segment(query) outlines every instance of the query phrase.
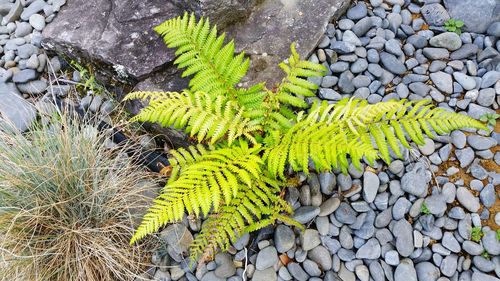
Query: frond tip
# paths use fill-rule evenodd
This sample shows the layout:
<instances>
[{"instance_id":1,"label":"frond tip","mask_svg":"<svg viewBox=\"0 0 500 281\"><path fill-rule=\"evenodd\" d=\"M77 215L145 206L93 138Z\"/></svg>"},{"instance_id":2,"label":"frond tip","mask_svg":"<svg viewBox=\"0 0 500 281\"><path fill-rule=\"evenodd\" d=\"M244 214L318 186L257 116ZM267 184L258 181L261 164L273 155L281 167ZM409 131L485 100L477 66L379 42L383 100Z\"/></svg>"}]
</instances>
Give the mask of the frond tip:
<instances>
[{"instance_id":1,"label":"frond tip","mask_svg":"<svg viewBox=\"0 0 500 281\"><path fill-rule=\"evenodd\" d=\"M153 29L162 36L167 46L171 48L177 48L176 54L177 58L174 63L181 69L185 69L182 75L184 77L193 75L189 85L192 91L204 91L212 97L220 95L227 94L234 96L236 91L234 87L245 75L249 66L249 59L242 53L235 55L235 51L234 40L224 45L225 34L217 36L217 26L211 27L208 19L201 18L197 21L194 13L190 14L186 13L184 15L165 21Z\"/></svg>"},{"instance_id":2,"label":"frond tip","mask_svg":"<svg viewBox=\"0 0 500 281\"><path fill-rule=\"evenodd\" d=\"M376 158L382 158L387 164L391 162L389 149L393 150L398 157L402 157L400 144L408 148L410 140L418 144L424 143L424 135L434 139L436 135L442 135L461 128L469 128L486 129L484 124L467 116L459 114L440 108L434 108L429 100L416 101L392 101L370 105L365 101L354 99L345 99L334 105L325 103L313 109L305 118L300 120L287 132L283 136L279 135L275 137L275 145L266 150L264 158L268 165L269 172L273 175L283 177L286 165L290 164L295 171L303 171L308 174L309 164L309 158L313 161L315 169L320 171L341 168L345 173L349 164L347 159L349 155L353 164L358 167L362 158L372 163Z\"/></svg>"},{"instance_id":3,"label":"frond tip","mask_svg":"<svg viewBox=\"0 0 500 281\"><path fill-rule=\"evenodd\" d=\"M286 76L278 87L277 97L281 103L297 107L305 108L309 105L303 101L304 97L311 97L316 96L314 92L318 89L317 85L307 80L308 77L321 77L325 75L327 70L326 67L320 64L304 60L302 60L296 50L295 43L292 43L291 48L292 55L289 57L287 63L283 62L279 64L280 68L286 73Z\"/></svg>"}]
</instances>

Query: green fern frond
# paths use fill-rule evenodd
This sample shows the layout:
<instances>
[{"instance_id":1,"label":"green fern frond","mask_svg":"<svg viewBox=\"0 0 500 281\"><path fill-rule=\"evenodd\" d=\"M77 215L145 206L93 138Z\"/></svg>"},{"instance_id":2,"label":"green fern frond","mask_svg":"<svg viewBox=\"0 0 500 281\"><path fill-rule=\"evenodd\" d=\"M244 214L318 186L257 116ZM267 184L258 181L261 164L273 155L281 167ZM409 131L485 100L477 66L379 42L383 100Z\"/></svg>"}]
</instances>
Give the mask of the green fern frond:
<instances>
[{"instance_id":1,"label":"green fern frond","mask_svg":"<svg viewBox=\"0 0 500 281\"><path fill-rule=\"evenodd\" d=\"M274 146L266 150L264 157L270 173L274 176L284 177L285 167L288 163L296 171L308 172L309 158L313 161L315 168L320 171L340 168L345 172L349 164L346 158L349 154L354 165L358 167L363 156L369 163L380 157L386 162L390 163L390 148L398 157L402 157L401 153L400 144L409 148L409 140L421 145L424 141L424 135L430 138L434 138L436 134L442 135L463 127L486 129L484 124L467 116L448 111L440 108L434 108L427 99L418 102L398 101L392 101L371 105L364 101L353 99L344 99L336 105L324 103L316 107L282 136ZM372 140L376 143L376 147L372 144Z\"/></svg>"},{"instance_id":2,"label":"green fern frond","mask_svg":"<svg viewBox=\"0 0 500 281\"><path fill-rule=\"evenodd\" d=\"M247 186L240 188L237 196L232 200L230 204L222 206L218 212L213 212L204 223L202 230L196 237L190 247L191 260L197 260L200 256L209 257L213 256L218 250L226 251L239 237L245 233L255 231L273 223L278 219L284 217L281 213L291 213L291 207L277 194L280 190L280 185L274 179L263 177L259 180L255 181L254 185L250 187Z\"/></svg>"},{"instance_id":3,"label":"green fern frond","mask_svg":"<svg viewBox=\"0 0 500 281\"><path fill-rule=\"evenodd\" d=\"M186 168L195 163L203 159L203 156L209 152L203 145L199 144L195 146L190 146L186 149L184 148L180 148L175 150L173 149L168 152L173 156L169 159L170 167L173 169L169 178L169 182L177 180L180 173L182 169ZM213 150L212 146L209 149Z\"/></svg>"},{"instance_id":4,"label":"green fern frond","mask_svg":"<svg viewBox=\"0 0 500 281\"><path fill-rule=\"evenodd\" d=\"M163 92L143 91L135 91L137 92L132 92L127 94L124 98L123 101L128 101L136 99L147 101L145 100L159 100L171 98L172 92Z\"/></svg>"},{"instance_id":5,"label":"green fern frond","mask_svg":"<svg viewBox=\"0 0 500 281\"><path fill-rule=\"evenodd\" d=\"M248 110L261 109L264 102L264 100L267 95L263 82L258 84L253 86L247 89L242 88L238 90L237 95L238 103L244 107Z\"/></svg>"},{"instance_id":6,"label":"green fern frond","mask_svg":"<svg viewBox=\"0 0 500 281\"><path fill-rule=\"evenodd\" d=\"M295 48L295 42L291 46L291 55L288 59L287 63L283 62L279 64L280 68L286 73L286 76L278 87L277 93L277 97L281 103L290 105L296 107L305 108L309 105L304 101L303 97L311 97L315 96L314 91L318 89L317 85L307 80L307 77L324 76L327 70L323 65L307 61L301 59Z\"/></svg>"},{"instance_id":7,"label":"green fern frond","mask_svg":"<svg viewBox=\"0 0 500 281\"><path fill-rule=\"evenodd\" d=\"M469 127L467 128L487 129L482 123L465 115L459 114L440 108L436 108L432 105L430 100L389 102L367 105L365 102L353 103L352 100L344 103L351 106L345 106L338 112L345 112L340 116L337 114L332 114L329 118L335 118L343 122L353 134L366 138L370 136L375 141L381 157L386 163L390 163L390 158L389 147L398 157L402 157L399 143L408 148L409 146L408 139L420 145L424 144L424 136L434 139L436 135L448 134L454 130Z\"/></svg>"},{"instance_id":8,"label":"green fern frond","mask_svg":"<svg viewBox=\"0 0 500 281\"><path fill-rule=\"evenodd\" d=\"M261 167L263 163L259 155L260 146L250 147L243 141L239 141L239 145L207 151L194 148L187 150L177 151L175 167L178 173L162 190L160 195L154 200L154 204L149 210L131 241L132 243L157 230L164 225L181 220L186 210L189 215L200 216L200 214L207 215L211 209L216 213L221 206L230 204L237 195L240 189L244 187L251 187L261 176Z\"/></svg>"},{"instance_id":9,"label":"green fern frond","mask_svg":"<svg viewBox=\"0 0 500 281\"><path fill-rule=\"evenodd\" d=\"M294 171L302 171L309 174L309 159L313 161L315 169L319 171L328 171L334 168L340 168L346 173L348 164L348 156L350 156L354 165L359 166L360 160L364 157L370 161L374 161L377 157L377 151L373 148L371 144L351 133L342 131L340 127L335 124L328 124L324 122L313 124L305 120L296 124L284 135L279 139L277 144L265 151L264 158L268 165L268 171L274 176L284 177L285 166L289 163Z\"/></svg>"},{"instance_id":10,"label":"green fern frond","mask_svg":"<svg viewBox=\"0 0 500 281\"><path fill-rule=\"evenodd\" d=\"M235 56L234 48L234 44L233 40L224 46L225 35L217 36L217 30L216 26L211 27L208 19L201 18L198 22L193 12L191 15L185 13L184 15L168 20L153 29L162 36L168 47L173 48L177 48L176 54L178 57L174 62L179 68L184 69L183 77L193 75L189 85L192 91L200 91L208 93L212 98L221 95L234 97L236 93L235 87L245 75L249 66L249 58L245 59L244 53Z\"/></svg>"},{"instance_id":11,"label":"green fern frond","mask_svg":"<svg viewBox=\"0 0 500 281\"><path fill-rule=\"evenodd\" d=\"M140 111L140 113L133 117L130 121L136 121L158 123L163 126L173 126L178 129L184 129L192 137L196 136L199 142L209 140L212 145L227 135L230 144L240 136L245 136L254 143L256 142L250 133L261 128L250 121L250 119L243 117L244 108L240 108L236 103L223 96L212 97L208 94L201 92L194 93L187 91L182 93L172 92L136 92L128 94L124 99L127 100L138 98L142 99L149 98L150 100L149 105Z\"/></svg>"}]
</instances>

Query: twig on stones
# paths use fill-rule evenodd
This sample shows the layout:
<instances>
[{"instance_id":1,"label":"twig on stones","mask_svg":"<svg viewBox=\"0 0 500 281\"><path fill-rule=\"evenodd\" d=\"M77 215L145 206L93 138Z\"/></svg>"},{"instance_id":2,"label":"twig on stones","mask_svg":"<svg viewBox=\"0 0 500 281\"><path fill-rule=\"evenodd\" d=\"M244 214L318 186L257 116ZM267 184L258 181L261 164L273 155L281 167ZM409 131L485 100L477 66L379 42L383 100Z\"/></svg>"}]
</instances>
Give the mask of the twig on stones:
<instances>
[{"instance_id":1,"label":"twig on stones","mask_svg":"<svg viewBox=\"0 0 500 281\"><path fill-rule=\"evenodd\" d=\"M246 274L248 262L248 252L247 247L244 247L245 257L245 264L244 271L242 273L242 277L243 281L246 281Z\"/></svg>"},{"instance_id":2,"label":"twig on stones","mask_svg":"<svg viewBox=\"0 0 500 281\"><path fill-rule=\"evenodd\" d=\"M414 150L410 150L410 152L416 159L416 161L420 161L422 158L422 161L426 166L431 173L433 179L439 191L441 188L437 180L437 177L433 170L432 171L430 161L427 156L423 155L421 155L419 156Z\"/></svg>"},{"instance_id":3,"label":"twig on stones","mask_svg":"<svg viewBox=\"0 0 500 281\"><path fill-rule=\"evenodd\" d=\"M67 84L78 85L83 85L82 83L73 81L71 80L69 80L61 78L57 78L56 81L58 81L63 82Z\"/></svg>"},{"instance_id":4,"label":"twig on stones","mask_svg":"<svg viewBox=\"0 0 500 281\"><path fill-rule=\"evenodd\" d=\"M56 98L52 87L52 81L51 74L49 73L48 76L50 88L50 95L53 100L53 104L57 104ZM52 64L51 65L51 61L48 59L48 55L47 57L47 65L49 69L49 72L50 72L54 74L54 77L56 77L56 74ZM62 113L58 107L56 105L56 109L61 116L62 116ZM59 86L59 83L57 79L55 81Z\"/></svg>"}]
</instances>

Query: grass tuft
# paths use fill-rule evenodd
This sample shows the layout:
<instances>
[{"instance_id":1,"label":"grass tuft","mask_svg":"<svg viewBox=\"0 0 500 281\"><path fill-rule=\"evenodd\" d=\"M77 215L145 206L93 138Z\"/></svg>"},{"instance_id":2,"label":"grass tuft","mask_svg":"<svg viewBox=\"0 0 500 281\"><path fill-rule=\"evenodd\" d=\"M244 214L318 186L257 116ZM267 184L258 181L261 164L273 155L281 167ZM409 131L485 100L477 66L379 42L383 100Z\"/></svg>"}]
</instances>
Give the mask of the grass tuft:
<instances>
[{"instance_id":1,"label":"grass tuft","mask_svg":"<svg viewBox=\"0 0 500 281\"><path fill-rule=\"evenodd\" d=\"M49 117L50 122L40 122L25 134L0 128L0 276L6 280L61 280L74 281L132 280L145 270L149 255L148 246L143 244L141 248L129 246L128 242L146 210L150 198L148 194L156 190L156 185L142 168L135 166L130 158L124 156L124 147L108 149L105 142L106 136L90 124L80 124L71 117Z\"/></svg>"}]
</instances>

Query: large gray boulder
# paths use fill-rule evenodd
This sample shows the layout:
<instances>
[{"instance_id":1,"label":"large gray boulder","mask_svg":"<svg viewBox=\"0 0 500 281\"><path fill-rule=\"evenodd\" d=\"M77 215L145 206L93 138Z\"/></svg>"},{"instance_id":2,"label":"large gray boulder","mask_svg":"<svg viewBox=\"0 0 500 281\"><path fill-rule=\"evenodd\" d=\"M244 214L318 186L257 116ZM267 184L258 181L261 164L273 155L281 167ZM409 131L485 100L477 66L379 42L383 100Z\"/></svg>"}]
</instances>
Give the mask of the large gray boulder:
<instances>
[{"instance_id":1,"label":"large gray boulder","mask_svg":"<svg viewBox=\"0 0 500 281\"><path fill-rule=\"evenodd\" d=\"M217 23L218 27L221 28L245 18L249 15L254 7L264 0L171 0L174 4L187 11L192 11L199 17L208 17L213 22Z\"/></svg>"},{"instance_id":2,"label":"large gray boulder","mask_svg":"<svg viewBox=\"0 0 500 281\"><path fill-rule=\"evenodd\" d=\"M351 0L267 0L256 9L252 13L245 21L238 23L227 28L230 37L235 38L237 51L244 51L251 56L251 66L246 78L251 84L264 81L268 82L268 87L282 79L284 75L277 64L290 56L290 44L297 41L297 51L304 58L309 56L323 37L328 23L334 19L338 19L346 10Z\"/></svg>"},{"instance_id":3,"label":"large gray boulder","mask_svg":"<svg viewBox=\"0 0 500 281\"><path fill-rule=\"evenodd\" d=\"M183 14L185 9L210 18L211 22L223 26L228 34L227 38L235 38L237 52L246 51L252 62L251 69L244 81L248 84L266 81L270 87L284 76L277 64L291 55L289 47L292 42L297 42L297 50L304 58L310 55L323 37L328 23L337 18L349 7L350 0L188 0L151 0L147 1L129 0L72 0L62 7L58 15L43 31L44 43L45 47L73 58L81 58L92 63L109 78L117 78L135 90L162 90L179 91L187 86L187 79L180 79L180 72L173 66L174 50L167 48L152 28L170 18ZM185 142L185 137L167 129L162 131L175 147ZM143 106L139 101L130 104L131 113L137 113ZM118 94L119 99L124 95Z\"/></svg>"},{"instance_id":4,"label":"large gray boulder","mask_svg":"<svg viewBox=\"0 0 500 281\"><path fill-rule=\"evenodd\" d=\"M283 79L284 74L278 66L278 63L289 57L291 42L297 42L297 50L303 58L308 57L314 50L318 43L322 39L328 23L334 19L338 19L346 10L351 0L290 0L284 1L268 0L255 7L253 11L246 19L225 28L229 38L234 38L237 52L244 52L251 57L251 65L246 76L243 80L248 86L265 81L269 87ZM134 90L148 90L152 89L159 90L181 90L186 83L180 79L178 74L171 75L177 71L166 67L166 70L138 83Z\"/></svg>"},{"instance_id":5,"label":"large gray boulder","mask_svg":"<svg viewBox=\"0 0 500 281\"><path fill-rule=\"evenodd\" d=\"M492 22L499 21L500 19L500 0L444 0L444 4L451 18L462 20L465 26L464 30L477 33L484 33Z\"/></svg>"},{"instance_id":6,"label":"large gray boulder","mask_svg":"<svg viewBox=\"0 0 500 281\"><path fill-rule=\"evenodd\" d=\"M46 26L43 32L44 42L44 47L74 58L84 58L92 62L97 63L99 68L113 75L118 75L131 81L139 80L148 76L159 69L174 58L174 53L165 47L162 41L151 28L168 18L179 15L183 11L173 4L163 0L151 0L147 1L127 0L72 0L63 6L54 21Z\"/></svg>"},{"instance_id":7,"label":"large gray boulder","mask_svg":"<svg viewBox=\"0 0 500 281\"><path fill-rule=\"evenodd\" d=\"M237 51L245 50L252 58L255 71L249 74L249 80L267 80L274 82L281 80L276 64L289 56L289 45L295 40L298 44L298 50L301 55L308 56L313 50L323 35L327 25L331 20L340 16L348 7L350 0L290 0L284 1L264 0L173 0L169 1L161 0L140 1L134 0L72 0L62 7L57 17L43 31L45 47L74 58L83 58L94 63L108 75L116 76L132 84L147 79L160 80L152 76L160 71L166 71L168 76L176 71L169 69L174 59L174 51L166 47L152 28L165 20L182 14L185 8L200 15L210 17L211 21L221 25L229 25L226 29L230 37L235 38ZM177 84L160 82L159 88L178 90ZM143 85L150 85L155 81L148 81Z\"/></svg>"}]
</instances>

